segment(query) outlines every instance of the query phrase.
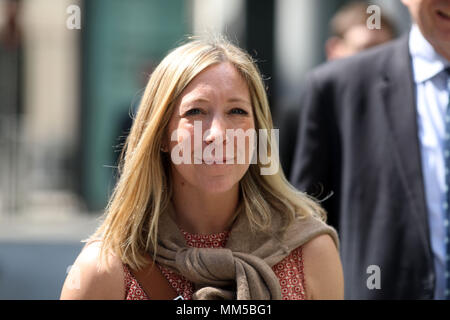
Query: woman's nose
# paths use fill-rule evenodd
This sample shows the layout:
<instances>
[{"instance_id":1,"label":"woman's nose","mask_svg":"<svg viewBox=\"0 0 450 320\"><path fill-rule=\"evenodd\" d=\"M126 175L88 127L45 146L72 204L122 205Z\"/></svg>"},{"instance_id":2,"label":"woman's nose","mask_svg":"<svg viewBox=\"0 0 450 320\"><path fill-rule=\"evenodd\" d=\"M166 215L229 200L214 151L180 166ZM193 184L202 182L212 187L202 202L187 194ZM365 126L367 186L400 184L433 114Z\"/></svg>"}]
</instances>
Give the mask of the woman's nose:
<instances>
[{"instance_id":1,"label":"woman's nose","mask_svg":"<svg viewBox=\"0 0 450 320\"><path fill-rule=\"evenodd\" d=\"M208 144L215 142L218 143L222 142L222 143L226 141L226 127L227 127L225 119L224 120L222 116L215 116L211 121L209 126L204 134L204 141Z\"/></svg>"}]
</instances>

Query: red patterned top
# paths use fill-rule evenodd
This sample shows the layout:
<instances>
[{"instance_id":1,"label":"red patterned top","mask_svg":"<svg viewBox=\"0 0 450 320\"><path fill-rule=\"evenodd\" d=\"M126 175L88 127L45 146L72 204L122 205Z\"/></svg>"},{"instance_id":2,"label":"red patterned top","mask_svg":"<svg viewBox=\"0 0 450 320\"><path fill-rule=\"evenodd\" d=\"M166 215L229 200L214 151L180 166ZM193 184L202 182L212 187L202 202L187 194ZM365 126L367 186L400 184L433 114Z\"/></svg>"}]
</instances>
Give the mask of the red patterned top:
<instances>
[{"instance_id":1,"label":"red patterned top","mask_svg":"<svg viewBox=\"0 0 450 320\"><path fill-rule=\"evenodd\" d=\"M303 270L302 248L300 247L291 252L290 255L285 258L277 264L272 267L273 270L280 282L282 297L285 300L302 300L306 299L305 288L305 282ZM183 231L184 236L188 246L200 248L224 248L230 232L225 232L208 235L203 235L191 234ZM191 300L193 293L193 284L182 276L167 268L158 265L166 278L178 294L182 296L185 300ZM149 298L141 287L137 280L132 275L128 267L124 264L125 282L125 300L148 300Z\"/></svg>"}]
</instances>

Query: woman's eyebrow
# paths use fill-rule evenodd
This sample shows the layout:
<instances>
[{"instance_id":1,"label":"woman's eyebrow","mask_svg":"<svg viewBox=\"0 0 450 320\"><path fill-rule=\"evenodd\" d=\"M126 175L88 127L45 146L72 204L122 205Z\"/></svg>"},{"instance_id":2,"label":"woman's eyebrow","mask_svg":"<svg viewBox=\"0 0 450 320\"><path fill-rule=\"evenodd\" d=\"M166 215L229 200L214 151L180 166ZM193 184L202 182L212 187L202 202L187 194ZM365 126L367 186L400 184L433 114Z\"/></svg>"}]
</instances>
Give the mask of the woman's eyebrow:
<instances>
[{"instance_id":1,"label":"woman's eyebrow","mask_svg":"<svg viewBox=\"0 0 450 320\"><path fill-rule=\"evenodd\" d=\"M252 104L246 99L237 97L234 97L229 99L228 98L227 102L233 102L231 103L237 102L244 103L250 105Z\"/></svg>"},{"instance_id":2,"label":"woman's eyebrow","mask_svg":"<svg viewBox=\"0 0 450 320\"><path fill-rule=\"evenodd\" d=\"M206 103L210 102L210 100L206 98L202 97L197 97L199 98L186 99L186 101L184 101L184 104L201 103Z\"/></svg>"},{"instance_id":3,"label":"woman's eyebrow","mask_svg":"<svg viewBox=\"0 0 450 320\"><path fill-rule=\"evenodd\" d=\"M199 97L197 98L187 99L183 104L202 103L208 103L211 101L207 98L203 97ZM232 97L232 98L227 99L227 102L236 103L234 102L244 103L250 105L252 104L247 100L248 99L236 97Z\"/></svg>"}]
</instances>

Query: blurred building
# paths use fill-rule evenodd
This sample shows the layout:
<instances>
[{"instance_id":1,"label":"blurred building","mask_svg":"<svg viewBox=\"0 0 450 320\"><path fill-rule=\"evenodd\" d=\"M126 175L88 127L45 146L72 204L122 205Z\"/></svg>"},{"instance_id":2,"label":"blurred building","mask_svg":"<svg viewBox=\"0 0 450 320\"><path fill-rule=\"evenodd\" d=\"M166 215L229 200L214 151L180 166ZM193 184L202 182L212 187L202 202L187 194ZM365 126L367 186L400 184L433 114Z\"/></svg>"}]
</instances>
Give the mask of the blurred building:
<instances>
[{"instance_id":1,"label":"blurred building","mask_svg":"<svg viewBox=\"0 0 450 320\"><path fill-rule=\"evenodd\" d=\"M30 285L31 277L24 280L26 284L17 287L13 298L57 298L59 293L54 290L62 285L66 269L61 267L71 264L81 246L78 241L92 232L114 186L118 152L131 122L130 114L135 112L150 72L166 53L189 35L218 32L223 33L254 56L265 78L275 120L284 112L284 106L297 99L303 77L308 70L325 60L324 43L328 36L328 21L339 6L348 1L338 0L99 0L92 1L71 0L0 0L0 29L14 35L8 27L12 13L20 34L16 50L6 52L3 44L0 50L0 298L7 297L8 287L28 268L33 267L32 273L39 273L41 280L57 277L57 281L47 290L40 284ZM410 17L399 1L379 0L370 3L380 5L397 23L399 32L407 31ZM80 9L80 28L70 29L67 24L77 18L71 6ZM31 261L32 257L47 256L49 251L66 252L56 258ZM17 12L12 12L12 2L18 3Z\"/></svg>"}]
</instances>

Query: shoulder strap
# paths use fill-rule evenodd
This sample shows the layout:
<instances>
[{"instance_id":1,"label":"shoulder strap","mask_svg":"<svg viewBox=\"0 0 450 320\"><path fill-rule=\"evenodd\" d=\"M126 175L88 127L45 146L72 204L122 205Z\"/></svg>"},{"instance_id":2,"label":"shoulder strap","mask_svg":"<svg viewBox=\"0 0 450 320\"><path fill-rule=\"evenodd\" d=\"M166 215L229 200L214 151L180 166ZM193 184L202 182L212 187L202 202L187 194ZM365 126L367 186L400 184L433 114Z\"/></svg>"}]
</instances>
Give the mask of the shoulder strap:
<instances>
[{"instance_id":1,"label":"shoulder strap","mask_svg":"<svg viewBox=\"0 0 450 320\"><path fill-rule=\"evenodd\" d=\"M147 295L151 300L170 300L174 299L178 296L175 291L162 273L158 266L149 257L149 262L146 267L138 271L130 268L131 273L139 283Z\"/></svg>"}]
</instances>

